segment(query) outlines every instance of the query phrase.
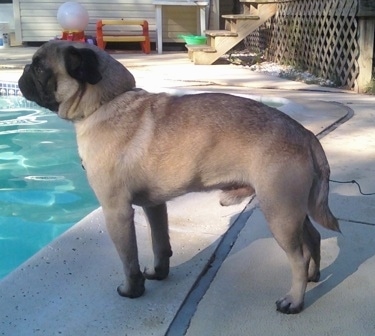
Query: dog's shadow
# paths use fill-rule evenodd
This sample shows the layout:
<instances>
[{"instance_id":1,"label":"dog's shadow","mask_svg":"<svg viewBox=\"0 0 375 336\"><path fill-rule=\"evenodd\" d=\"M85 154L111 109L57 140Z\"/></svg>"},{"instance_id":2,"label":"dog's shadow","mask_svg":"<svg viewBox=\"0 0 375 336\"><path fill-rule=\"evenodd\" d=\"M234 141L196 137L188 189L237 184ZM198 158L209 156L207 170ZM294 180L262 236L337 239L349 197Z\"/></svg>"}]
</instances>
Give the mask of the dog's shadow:
<instances>
[{"instance_id":1,"label":"dog's shadow","mask_svg":"<svg viewBox=\"0 0 375 336\"><path fill-rule=\"evenodd\" d=\"M308 285L305 297L305 308L309 307L325 295L341 284L347 279L358 271L358 270L364 263L375 255L375 225L361 223L360 220L353 218L346 220L342 219L338 216L342 233L336 233L321 227L319 224L313 223L321 234L322 238L321 257L322 260L321 275L319 282ZM240 247L234 246L232 253L236 253L246 248L253 243L262 239L273 239L272 235L266 226L263 214L258 218L251 215L246 225L254 225L250 230L243 230L240 235L251 235L241 239Z\"/></svg>"},{"instance_id":2,"label":"dog's shadow","mask_svg":"<svg viewBox=\"0 0 375 336\"><path fill-rule=\"evenodd\" d=\"M321 274L320 281L312 288L306 292L305 303L306 307L314 304L315 302L338 286L351 276L356 273L363 264L375 255L375 249L374 238L375 228L374 226L344 221L340 221L342 234L335 235L330 232L319 230L322 234L322 252L328 244L333 243L326 241L336 236L336 242L338 250L338 254L335 260L326 267L321 269ZM322 262L324 262L324 254L322 254Z\"/></svg>"}]
</instances>

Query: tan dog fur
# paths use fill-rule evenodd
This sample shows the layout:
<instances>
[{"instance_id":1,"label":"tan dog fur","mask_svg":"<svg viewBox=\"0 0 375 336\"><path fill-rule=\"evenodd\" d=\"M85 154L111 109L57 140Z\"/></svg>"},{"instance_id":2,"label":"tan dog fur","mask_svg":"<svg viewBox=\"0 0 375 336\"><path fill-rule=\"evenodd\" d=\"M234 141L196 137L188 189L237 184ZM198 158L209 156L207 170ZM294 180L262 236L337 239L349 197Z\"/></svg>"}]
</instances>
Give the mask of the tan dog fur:
<instances>
[{"instance_id":1,"label":"tan dog fur","mask_svg":"<svg viewBox=\"0 0 375 336\"><path fill-rule=\"evenodd\" d=\"M62 118L73 121L76 128L78 148L88 179L102 206L109 232L124 265L125 281L117 290L122 296L137 297L144 293L144 279L164 279L169 274L169 260L172 255L169 239L166 202L172 198L189 192L223 189L220 203L226 205L238 203L255 192L273 235L288 256L292 270L292 286L290 291L277 302L277 310L286 313L297 313L302 310L307 281L317 281L319 277L320 251L320 235L311 223L309 216L325 227L339 231L338 223L328 207L329 166L323 150L317 138L297 122L275 109L255 101L230 95L213 93L209 94L185 95L180 97L163 94L152 94L135 88L135 80L127 69L103 51L88 45L56 41L46 43L34 55L32 64L26 67L19 84L25 97L53 110ZM133 203L143 207L150 223L155 260L153 269L140 272L135 235Z\"/></svg>"}]
</instances>

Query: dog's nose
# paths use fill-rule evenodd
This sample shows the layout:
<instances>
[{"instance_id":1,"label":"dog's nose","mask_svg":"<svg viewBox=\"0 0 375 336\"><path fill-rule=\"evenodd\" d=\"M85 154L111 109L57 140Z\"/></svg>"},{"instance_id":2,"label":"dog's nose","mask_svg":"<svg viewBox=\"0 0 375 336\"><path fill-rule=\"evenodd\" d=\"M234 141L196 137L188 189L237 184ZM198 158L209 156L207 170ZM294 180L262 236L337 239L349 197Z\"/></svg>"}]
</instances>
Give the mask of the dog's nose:
<instances>
[{"instance_id":1,"label":"dog's nose","mask_svg":"<svg viewBox=\"0 0 375 336\"><path fill-rule=\"evenodd\" d=\"M28 72L30 69L30 64L26 64L24 68L24 72Z\"/></svg>"}]
</instances>

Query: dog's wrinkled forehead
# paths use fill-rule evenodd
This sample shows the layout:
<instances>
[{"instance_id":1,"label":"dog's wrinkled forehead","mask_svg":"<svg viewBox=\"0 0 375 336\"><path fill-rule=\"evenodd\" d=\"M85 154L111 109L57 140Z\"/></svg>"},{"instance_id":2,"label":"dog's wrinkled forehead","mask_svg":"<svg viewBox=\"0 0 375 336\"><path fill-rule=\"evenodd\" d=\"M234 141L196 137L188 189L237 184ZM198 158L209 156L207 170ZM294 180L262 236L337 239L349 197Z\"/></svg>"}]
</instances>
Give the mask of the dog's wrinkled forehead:
<instances>
[{"instance_id":1,"label":"dog's wrinkled forehead","mask_svg":"<svg viewBox=\"0 0 375 336\"><path fill-rule=\"evenodd\" d=\"M107 53L94 45L77 42L58 40L53 40L42 45L33 56L32 67L34 75L37 76L47 72L53 75L61 86L62 80L68 87L67 81L74 80L80 84L99 85L101 86L102 97L114 97L135 87L135 80L132 74L122 64Z\"/></svg>"},{"instance_id":2,"label":"dog's wrinkled forehead","mask_svg":"<svg viewBox=\"0 0 375 336\"><path fill-rule=\"evenodd\" d=\"M56 57L52 57L51 58L52 54L47 52L46 47L45 49L44 45L38 49L34 54L32 58L32 64L35 65L43 66L45 68L50 68L54 66L51 63L50 59L52 60L56 59ZM54 63L56 62L51 62Z\"/></svg>"},{"instance_id":3,"label":"dog's wrinkled forehead","mask_svg":"<svg viewBox=\"0 0 375 336\"><path fill-rule=\"evenodd\" d=\"M50 42L43 44L35 53L32 59L33 64L41 66L46 69L50 69L58 73L65 72L64 59L64 54L66 50L70 44L60 43L63 41L50 41ZM81 44L76 46L81 47Z\"/></svg>"}]
</instances>

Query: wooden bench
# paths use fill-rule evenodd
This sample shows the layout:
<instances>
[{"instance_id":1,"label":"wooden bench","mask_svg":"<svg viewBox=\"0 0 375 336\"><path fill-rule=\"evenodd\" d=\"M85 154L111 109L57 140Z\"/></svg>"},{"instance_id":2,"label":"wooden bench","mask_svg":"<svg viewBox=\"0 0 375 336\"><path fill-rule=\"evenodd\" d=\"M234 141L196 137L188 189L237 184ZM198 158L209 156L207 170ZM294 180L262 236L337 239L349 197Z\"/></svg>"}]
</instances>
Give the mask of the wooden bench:
<instances>
[{"instance_id":1,"label":"wooden bench","mask_svg":"<svg viewBox=\"0 0 375 336\"><path fill-rule=\"evenodd\" d=\"M96 34L97 44L99 48L104 49L107 42L140 42L143 53L149 54L151 50L150 43L149 31L148 22L145 20L126 20L122 19L120 20L101 20L97 21L96 28ZM134 30L123 31L125 32L120 31L114 34L113 35L111 31L107 34L103 29L104 26L141 26L141 31L139 32Z\"/></svg>"}]
</instances>

